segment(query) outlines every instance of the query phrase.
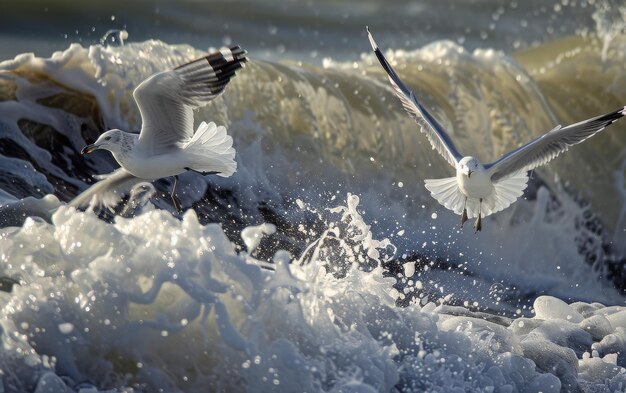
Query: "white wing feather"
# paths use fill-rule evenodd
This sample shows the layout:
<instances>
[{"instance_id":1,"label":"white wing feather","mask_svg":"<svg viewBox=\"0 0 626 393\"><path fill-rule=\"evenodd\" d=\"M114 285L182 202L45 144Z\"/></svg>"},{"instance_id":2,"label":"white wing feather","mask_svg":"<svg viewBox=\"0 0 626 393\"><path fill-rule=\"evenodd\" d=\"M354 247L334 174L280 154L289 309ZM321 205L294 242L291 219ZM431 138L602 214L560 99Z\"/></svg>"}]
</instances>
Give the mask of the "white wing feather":
<instances>
[{"instance_id":1,"label":"white wing feather","mask_svg":"<svg viewBox=\"0 0 626 393\"><path fill-rule=\"evenodd\" d=\"M206 104L221 94L230 80L247 60L245 51L238 46L230 48L180 66L173 70L158 73L143 81L135 90L133 94L139 108L143 122L138 144L140 148L154 154L165 152L172 147L190 140L193 136L193 109Z\"/></svg>"},{"instance_id":2,"label":"white wing feather","mask_svg":"<svg viewBox=\"0 0 626 393\"><path fill-rule=\"evenodd\" d=\"M400 99L405 109L418 123L422 122L426 123L420 130L426 135L433 148L437 150L440 155L454 167L456 167L456 163L463 157L458 151L452 141L443 128L431 114L418 102L413 93L401 80L381 52L368 29L367 30L369 39L372 47L379 61L384 69L387 73L392 86Z\"/></svg>"},{"instance_id":3,"label":"white wing feather","mask_svg":"<svg viewBox=\"0 0 626 393\"><path fill-rule=\"evenodd\" d=\"M131 188L138 183L142 182L142 180L133 176L122 167L109 174L97 176L101 179L69 202L69 206L80 208L89 207L94 208L105 207L111 209L126 195L130 192Z\"/></svg>"},{"instance_id":4,"label":"white wing feather","mask_svg":"<svg viewBox=\"0 0 626 393\"><path fill-rule=\"evenodd\" d=\"M570 147L583 141L601 131L626 114L626 107L610 113L583 121L563 128L559 126L519 148L506 154L501 158L493 163L484 166L490 172L492 181L497 181L508 177L518 172L531 170L548 162Z\"/></svg>"}]
</instances>

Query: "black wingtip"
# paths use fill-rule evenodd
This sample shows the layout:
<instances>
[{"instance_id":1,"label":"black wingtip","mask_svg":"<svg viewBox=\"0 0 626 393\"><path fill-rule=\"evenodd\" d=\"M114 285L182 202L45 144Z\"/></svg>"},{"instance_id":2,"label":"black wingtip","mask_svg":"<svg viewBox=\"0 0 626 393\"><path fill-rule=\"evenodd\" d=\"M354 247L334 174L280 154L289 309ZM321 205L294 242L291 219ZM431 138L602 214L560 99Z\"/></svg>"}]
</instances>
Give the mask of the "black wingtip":
<instances>
[{"instance_id":1,"label":"black wingtip","mask_svg":"<svg viewBox=\"0 0 626 393\"><path fill-rule=\"evenodd\" d=\"M248 62L247 52L238 45L235 45L230 47L225 47L217 51L211 53L203 58L197 59L174 68L174 70L179 70L184 68L191 64L195 64L206 60L217 73L230 70L231 69L242 68L244 62Z\"/></svg>"},{"instance_id":2,"label":"black wingtip","mask_svg":"<svg viewBox=\"0 0 626 393\"><path fill-rule=\"evenodd\" d=\"M368 35L368 38L372 47L372 48L375 52L378 48L378 46L373 38L373 37L370 31L368 26L366 26L366 30Z\"/></svg>"},{"instance_id":3,"label":"black wingtip","mask_svg":"<svg viewBox=\"0 0 626 393\"><path fill-rule=\"evenodd\" d=\"M594 119L590 119L590 121L598 121L603 122L601 121L607 122L607 125L611 124L624 116L626 116L626 106L622 108L610 113L597 117Z\"/></svg>"},{"instance_id":4,"label":"black wingtip","mask_svg":"<svg viewBox=\"0 0 626 393\"><path fill-rule=\"evenodd\" d=\"M239 61L242 62L247 62L248 60L247 56L246 56L248 52L240 47L239 45L235 45L228 48L231 52L232 55L234 59Z\"/></svg>"},{"instance_id":5,"label":"black wingtip","mask_svg":"<svg viewBox=\"0 0 626 393\"><path fill-rule=\"evenodd\" d=\"M205 58L213 69L218 79L228 80L230 77L234 76L235 71L243 67L244 63L248 61L245 50L238 46L234 46L229 48L225 48L211 54Z\"/></svg>"},{"instance_id":6,"label":"black wingtip","mask_svg":"<svg viewBox=\"0 0 626 393\"><path fill-rule=\"evenodd\" d=\"M390 65L379 48L368 28L368 37L373 50L375 54L381 65L388 75L393 78L397 78L395 72Z\"/></svg>"}]
</instances>

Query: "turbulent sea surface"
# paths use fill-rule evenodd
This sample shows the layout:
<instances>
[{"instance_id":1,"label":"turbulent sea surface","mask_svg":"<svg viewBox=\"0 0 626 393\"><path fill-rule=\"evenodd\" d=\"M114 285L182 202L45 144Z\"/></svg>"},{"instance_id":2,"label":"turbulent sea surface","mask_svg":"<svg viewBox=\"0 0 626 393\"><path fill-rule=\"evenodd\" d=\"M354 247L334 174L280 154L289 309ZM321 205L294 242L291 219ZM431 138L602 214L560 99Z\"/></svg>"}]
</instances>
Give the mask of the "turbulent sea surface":
<instances>
[{"instance_id":1,"label":"turbulent sea surface","mask_svg":"<svg viewBox=\"0 0 626 393\"><path fill-rule=\"evenodd\" d=\"M459 218L429 196L422 179L452 176L452 171L430 146L392 92L380 66L370 52L364 28L367 24L404 80L453 135L461 151L487 162L560 124L570 124L626 105L626 7L620 2L580 0L502 2L493 0L451 1L263 1L92 2L82 10L72 1L14 3L0 15L0 167L0 392L204 392L208 391L295 392L621 392L626 390L626 123L622 120L534 173L524 197L510 208L486 219L481 233L458 228ZM238 43L250 52L251 63L234 78L224 95L196 113L196 120L226 125L237 149L238 172L228 179L182 174L178 193L187 212L176 215L169 199L169 179L155 181L156 195L133 213L77 211L65 204L116 165L108 153L80 156L80 149L110 127L138 131L142 123L131 92L147 76L203 55L208 49Z\"/></svg>"}]
</instances>

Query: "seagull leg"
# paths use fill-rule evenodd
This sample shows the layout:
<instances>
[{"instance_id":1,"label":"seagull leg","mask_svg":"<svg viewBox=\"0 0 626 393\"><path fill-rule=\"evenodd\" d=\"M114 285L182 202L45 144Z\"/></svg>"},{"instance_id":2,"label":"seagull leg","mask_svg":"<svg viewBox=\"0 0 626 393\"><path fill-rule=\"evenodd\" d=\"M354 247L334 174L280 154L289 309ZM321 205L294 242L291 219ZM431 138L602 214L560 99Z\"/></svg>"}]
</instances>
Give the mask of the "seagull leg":
<instances>
[{"instance_id":1,"label":"seagull leg","mask_svg":"<svg viewBox=\"0 0 626 393\"><path fill-rule=\"evenodd\" d=\"M180 201L176 195L176 189L178 181L178 175L177 175L175 176L174 177L174 183L171 192L171 197L174 204L174 206L178 213L182 213L182 209Z\"/></svg>"},{"instance_id":2,"label":"seagull leg","mask_svg":"<svg viewBox=\"0 0 626 393\"><path fill-rule=\"evenodd\" d=\"M462 228L464 224L468 219L467 211L466 207L467 201L467 197L465 197L464 204L464 206L461 217L461 228Z\"/></svg>"},{"instance_id":3,"label":"seagull leg","mask_svg":"<svg viewBox=\"0 0 626 393\"><path fill-rule=\"evenodd\" d=\"M203 176L219 174L220 173L219 171L215 171L205 172L195 170L189 167L185 167L184 169L188 170L186 171L190 171L203 175Z\"/></svg>"},{"instance_id":4,"label":"seagull leg","mask_svg":"<svg viewBox=\"0 0 626 393\"><path fill-rule=\"evenodd\" d=\"M482 198L480 198L479 209L478 217L474 225L475 234L476 233L480 231L481 231L482 227L481 212L482 202Z\"/></svg>"}]
</instances>

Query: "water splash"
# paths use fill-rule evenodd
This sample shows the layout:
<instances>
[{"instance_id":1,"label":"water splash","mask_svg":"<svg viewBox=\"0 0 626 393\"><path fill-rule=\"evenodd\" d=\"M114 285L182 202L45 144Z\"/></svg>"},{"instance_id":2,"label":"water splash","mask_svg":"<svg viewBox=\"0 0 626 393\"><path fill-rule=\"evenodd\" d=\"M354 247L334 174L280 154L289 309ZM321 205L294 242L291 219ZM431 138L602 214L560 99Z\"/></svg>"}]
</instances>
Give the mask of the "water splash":
<instances>
[{"instance_id":1,"label":"water splash","mask_svg":"<svg viewBox=\"0 0 626 393\"><path fill-rule=\"evenodd\" d=\"M603 43L601 54L601 58L603 62L606 62L608 58L608 52L613 41L617 36L626 33L626 5L620 4L606 0L600 0L595 4L596 10L593 12L592 17L596 24L596 30Z\"/></svg>"},{"instance_id":2,"label":"water splash","mask_svg":"<svg viewBox=\"0 0 626 393\"><path fill-rule=\"evenodd\" d=\"M205 391L207 385L223 390L254 391L391 391L515 389L531 386L549 392L600 382L613 387L626 386L626 361L610 354L626 349L610 336L621 334L623 308L584 303L568 304L547 296L534 303L540 319L496 317L436 304L397 306L396 278L383 277L382 263L394 254L389 240L377 240L358 210L358 197L348 194L346 202L327 213L329 233L312 241L316 249L303 265L282 250L273 257L273 271L260 267L267 263L235 249L218 224L201 225L191 210L180 221L163 211L150 211L130 219L118 218L113 224L100 221L93 214L62 207L53 215L52 224L30 219L21 227L3 231L0 241L3 276L20 278L10 293L0 292L3 301L0 338L4 349L0 355L4 391L43 391L46 385L67 389L125 389L129 391L163 390L175 392ZM605 330L592 329L594 339L581 329L601 317L611 321ZM551 326L555 325L572 332L567 343ZM348 266L340 278L327 267L339 264ZM594 354L577 354L569 347L590 351L594 342ZM344 245L331 253L331 238ZM563 351L568 363L548 354ZM356 262L374 260L368 269ZM580 315L574 322L569 315Z\"/></svg>"},{"instance_id":3,"label":"water splash","mask_svg":"<svg viewBox=\"0 0 626 393\"><path fill-rule=\"evenodd\" d=\"M128 32L125 30L111 29L104 34L100 40L100 44L103 46L107 46L109 43L109 41L114 44L116 44L120 46L124 46L125 40L127 40L129 36Z\"/></svg>"}]
</instances>

